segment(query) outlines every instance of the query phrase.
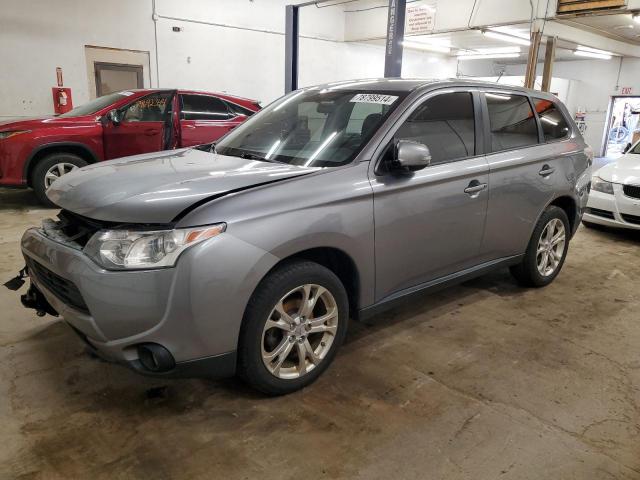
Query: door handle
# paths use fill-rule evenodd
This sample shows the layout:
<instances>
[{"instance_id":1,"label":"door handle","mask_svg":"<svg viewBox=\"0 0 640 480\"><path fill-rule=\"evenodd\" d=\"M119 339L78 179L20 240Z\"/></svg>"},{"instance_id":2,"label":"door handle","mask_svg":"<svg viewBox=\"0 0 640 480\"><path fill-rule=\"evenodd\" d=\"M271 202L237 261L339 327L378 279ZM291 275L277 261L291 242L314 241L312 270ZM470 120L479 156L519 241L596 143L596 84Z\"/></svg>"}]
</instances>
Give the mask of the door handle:
<instances>
[{"instance_id":1,"label":"door handle","mask_svg":"<svg viewBox=\"0 0 640 480\"><path fill-rule=\"evenodd\" d=\"M157 129L149 129L145 130L145 135L150 136L152 136L157 135L160 131Z\"/></svg>"},{"instance_id":2,"label":"door handle","mask_svg":"<svg viewBox=\"0 0 640 480\"><path fill-rule=\"evenodd\" d=\"M184 126L184 128L191 129L196 129L196 126L194 125L187 124L182 126Z\"/></svg>"},{"instance_id":3,"label":"door handle","mask_svg":"<svg viewBox=\"0 0 640 480\"><path fill-rule=\"evenodd\" d=\"M545 164L539 172L539 175L545 177L550 175L555 172L555 168L548 166L550 165Z\"/></svg>"},{"instance_id":4,"label":"door handle","mask_svg":"<svg viewBox=\"0 0 640 480\"><path fill-rule=\"evenodd\" d=\"M468 194L473 197L477 196L481 191L487 188L487 183L480 183L476 180L475 180L470 183L468 187L464 189L464 192Z\"/></svg>"}]
</instances>

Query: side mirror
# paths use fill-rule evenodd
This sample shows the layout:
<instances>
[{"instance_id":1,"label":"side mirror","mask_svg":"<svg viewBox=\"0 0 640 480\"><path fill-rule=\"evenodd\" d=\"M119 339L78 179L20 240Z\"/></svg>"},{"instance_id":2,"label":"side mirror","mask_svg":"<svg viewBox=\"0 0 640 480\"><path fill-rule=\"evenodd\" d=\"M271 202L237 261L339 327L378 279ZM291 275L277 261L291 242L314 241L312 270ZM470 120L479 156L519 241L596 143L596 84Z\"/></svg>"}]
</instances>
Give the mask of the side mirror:
<instances>
[{"instance_id":1,"label":"side mirror","mask_svg":"<svg viewBox=\"0 0 640 480\"><path fill-rule=\"evenodd\" d=\"M425 145L421 143L408 140L398 140L395 147L395 157L394 166L398 169L409 171L415 171L420 170L430 165L431 161L431 156L429 148Z\"/></svg>"},{"instance_id":2,"label":"side mirror","mask_svg":"<svg viewBox=\"0 0 640 480\"><path fill-rule=\"evenodd\" d=\"M114 124L116 126L120 124L122 119L121 114L117 109L113 109L108 112L106 116L108 120Z\"/></svg>"},{"instance_id":3,"label":"side mirror","mask_svg":"<svg viewBox=\"0 0 640 480\"><path fill-rule=\"evenodd\" d=\"M627 144L624 149L623 152L624 153L626 153L631 149L632 145L631 143L627 143Z\"/></svg>"}]
</instances>

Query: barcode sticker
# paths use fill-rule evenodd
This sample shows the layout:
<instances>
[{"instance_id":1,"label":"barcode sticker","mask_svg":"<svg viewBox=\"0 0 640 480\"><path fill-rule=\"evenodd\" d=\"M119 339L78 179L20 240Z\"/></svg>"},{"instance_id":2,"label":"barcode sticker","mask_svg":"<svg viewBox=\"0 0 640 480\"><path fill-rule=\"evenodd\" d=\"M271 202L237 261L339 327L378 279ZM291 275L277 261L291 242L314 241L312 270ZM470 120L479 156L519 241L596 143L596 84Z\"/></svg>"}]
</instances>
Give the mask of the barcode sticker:
<instances>
[{"instance_id":1,"label":"barcode sticker","mask_svg":"<svg viewBox=\"0 0 640 480\"><path fill-rule=\"evenodd\" d=\"M380 94L370 93L360 93L362 94L357 94L349 101L356 103L366 103L375 104L390 105L394 103L398 98L398 96Z\"/></svg>"}]
</instances>

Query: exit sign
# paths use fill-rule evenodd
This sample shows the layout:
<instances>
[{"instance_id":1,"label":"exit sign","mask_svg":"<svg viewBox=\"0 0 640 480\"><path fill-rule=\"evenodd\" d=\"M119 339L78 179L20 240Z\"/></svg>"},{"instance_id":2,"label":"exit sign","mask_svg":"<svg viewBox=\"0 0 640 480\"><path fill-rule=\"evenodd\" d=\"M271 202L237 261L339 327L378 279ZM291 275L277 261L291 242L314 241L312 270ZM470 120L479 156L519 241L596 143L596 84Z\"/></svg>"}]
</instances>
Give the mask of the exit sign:
<instances>
[{"instance_id":1,"label":"exit sign","mask_svg":"<svg viewBox=\"0 0 640 480\"><path fill-rule=\"evenodd\" d=\"M621 95L632 95L633 93L633 87L621 87L620 92Z\"/></svg>"}]
</instances>

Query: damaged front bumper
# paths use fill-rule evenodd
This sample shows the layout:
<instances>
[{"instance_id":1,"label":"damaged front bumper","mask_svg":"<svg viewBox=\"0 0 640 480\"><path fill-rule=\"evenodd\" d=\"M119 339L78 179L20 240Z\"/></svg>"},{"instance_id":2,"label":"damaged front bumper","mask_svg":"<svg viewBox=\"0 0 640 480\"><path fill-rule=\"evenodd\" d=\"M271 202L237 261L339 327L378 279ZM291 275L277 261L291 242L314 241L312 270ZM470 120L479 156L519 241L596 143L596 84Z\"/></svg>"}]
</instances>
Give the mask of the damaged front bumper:
<instances>
[{"instance_id":1,"label":"damaged front bumper","mask_svg":"<svg viewBox=\"0 0 640 480\"><path fill-rule=\"evenodd\" d=\"M7 287L17 291L29 277L31 286L21 299L25 307L35 309L38 315L49 314L62 317L92 350L104 359L125 364L142 374L171 377L226 377L235 374L236 358L235 348L224 348L235 339L222 336L205 334L205 329L217 326L209 308L206 317L192 313L190 288L191 262L183 261L181 267L152 270L126 271L106 271L95 264L78 248L57 242L40 229L33 228L25 232L22 241L22 250L27 266L19 275L8 283Z\"/></svg>"}]
</instances>

